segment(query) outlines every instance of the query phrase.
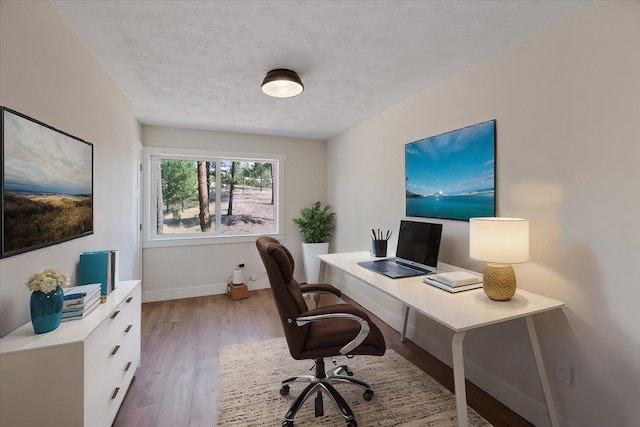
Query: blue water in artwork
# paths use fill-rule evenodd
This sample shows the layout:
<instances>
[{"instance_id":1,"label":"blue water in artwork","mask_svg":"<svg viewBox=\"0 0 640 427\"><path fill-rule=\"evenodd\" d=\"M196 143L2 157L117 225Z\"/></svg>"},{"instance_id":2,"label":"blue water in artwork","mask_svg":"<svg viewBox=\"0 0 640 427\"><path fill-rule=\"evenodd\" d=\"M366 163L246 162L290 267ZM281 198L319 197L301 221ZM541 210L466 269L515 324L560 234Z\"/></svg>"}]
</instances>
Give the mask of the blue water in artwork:
<instances>
[{"instance_id":1,"label":"blue water in artwork","mask_svg":"<svg viewBox=\"0 0 640 427\"><path fill-rule=\"evenodd\" d=\"M437 197L412 197L406 199L406 215L410 216L451 219L468 221L472 217L484 217L495 216L494 207L494 194L478 194L474 195L441 196Z\"/></svg>"}]
</instances>

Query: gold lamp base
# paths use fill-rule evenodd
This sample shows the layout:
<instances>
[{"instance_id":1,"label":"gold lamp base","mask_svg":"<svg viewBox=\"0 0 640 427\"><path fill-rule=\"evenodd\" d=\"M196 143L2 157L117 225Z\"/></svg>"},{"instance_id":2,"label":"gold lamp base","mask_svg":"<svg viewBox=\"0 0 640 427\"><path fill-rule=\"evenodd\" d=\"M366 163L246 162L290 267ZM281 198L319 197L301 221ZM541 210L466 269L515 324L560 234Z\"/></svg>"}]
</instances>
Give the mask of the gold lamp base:
<instances>
[{"instance_id":1,"label":"gold lamp base","mask_svg":"<svg viewBox=\"0 0 640 427\"><path fill-rule=\"evenodd\" d=\"M516 289L516 278L514 270L510 264L504 264L488 263L485 268L483 278L483 289L485 293L490 299L498 301L505 301L509 300L514 296Z\"/></svg>"}]
</instances>

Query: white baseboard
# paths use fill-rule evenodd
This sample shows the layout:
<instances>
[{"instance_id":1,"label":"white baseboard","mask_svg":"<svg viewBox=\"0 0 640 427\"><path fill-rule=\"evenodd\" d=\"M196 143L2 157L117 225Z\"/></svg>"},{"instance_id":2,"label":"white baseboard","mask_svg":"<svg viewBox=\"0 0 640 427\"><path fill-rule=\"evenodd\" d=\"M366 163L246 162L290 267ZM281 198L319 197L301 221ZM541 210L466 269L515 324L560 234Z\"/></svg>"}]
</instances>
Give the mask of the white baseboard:
<instances>
[{"instance_id":1,"label":"white baseboard","mask_svg":"<svg viewBox=\"0 0 640 427\"><path fill-rule=\"evenodd\" d=\"M162 290L153 290L145 291L143 282L142 301L143 303L178 299L204 296L209 295L214 295L225 294L227 291L227 284L223 283L204 285L177 288ZM248 289L252 290L268 288L269 284L264 280L259 280L257 281L248 283Z\"/></svg>"}]
</instances>

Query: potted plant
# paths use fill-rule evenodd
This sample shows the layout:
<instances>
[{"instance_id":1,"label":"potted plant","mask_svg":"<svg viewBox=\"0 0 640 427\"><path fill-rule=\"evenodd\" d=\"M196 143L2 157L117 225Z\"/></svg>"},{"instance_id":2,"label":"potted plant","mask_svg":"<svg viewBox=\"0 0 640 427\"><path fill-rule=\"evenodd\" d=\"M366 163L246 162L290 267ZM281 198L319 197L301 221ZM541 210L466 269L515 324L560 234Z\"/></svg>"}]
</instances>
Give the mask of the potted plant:
<instances>
[{"instance_id":1,"label":"potted plant","mask_svg":"<svg viewBox=\"0 0 640 427\"><path fill-rule=\"evenodd\" d=\"M335 213L331 212L329 205L323 206L319 201L308 207L301 209L301 217L293 219L294 223L298 226L303 240L303 259L306 281L308 283L319 283L320 277L320 262L318 255L328 253L329 239L334 226Z\"/></svg>"}]
</instances>

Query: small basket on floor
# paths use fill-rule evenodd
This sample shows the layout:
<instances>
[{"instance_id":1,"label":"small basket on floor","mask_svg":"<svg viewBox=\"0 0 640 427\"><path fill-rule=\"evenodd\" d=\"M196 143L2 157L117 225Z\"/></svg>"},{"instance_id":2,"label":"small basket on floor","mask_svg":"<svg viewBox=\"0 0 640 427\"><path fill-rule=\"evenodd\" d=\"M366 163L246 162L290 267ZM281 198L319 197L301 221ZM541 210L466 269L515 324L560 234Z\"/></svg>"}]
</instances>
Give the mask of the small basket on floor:
<instances>
[{"instance_id":1,"label":"small basket on floor","mask_svg":"<svg viewBox=\"0 0 640 427\"><path fill-rule=\"evenodd\" d=\"M249 297L247 285L243 283L239 284L234 284L230 283L228 286L228 292L232 300L239 300L244 299Z\"/></svg>"}]
</instances>

